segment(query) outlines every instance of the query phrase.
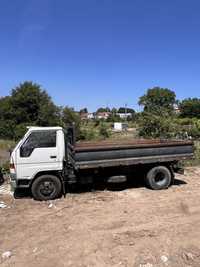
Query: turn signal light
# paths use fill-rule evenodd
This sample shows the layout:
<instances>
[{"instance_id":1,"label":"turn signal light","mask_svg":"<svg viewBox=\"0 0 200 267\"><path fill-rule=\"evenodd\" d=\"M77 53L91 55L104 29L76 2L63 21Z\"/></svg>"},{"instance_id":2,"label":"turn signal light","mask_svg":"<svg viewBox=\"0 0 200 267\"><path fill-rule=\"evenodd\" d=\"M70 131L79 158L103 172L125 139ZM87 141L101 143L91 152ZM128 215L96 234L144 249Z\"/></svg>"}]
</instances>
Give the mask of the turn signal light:
<instances>
[{"instance_id":1,"label":"turn signal light","mask_svg":"<svg viewBox=\"0 0 200 267\"><path fill-rule=\"evenodd\" d=\"M10 163L10 169L14 169L15 171L15 167L14 163Z\"/></svg>"}]
</instances>

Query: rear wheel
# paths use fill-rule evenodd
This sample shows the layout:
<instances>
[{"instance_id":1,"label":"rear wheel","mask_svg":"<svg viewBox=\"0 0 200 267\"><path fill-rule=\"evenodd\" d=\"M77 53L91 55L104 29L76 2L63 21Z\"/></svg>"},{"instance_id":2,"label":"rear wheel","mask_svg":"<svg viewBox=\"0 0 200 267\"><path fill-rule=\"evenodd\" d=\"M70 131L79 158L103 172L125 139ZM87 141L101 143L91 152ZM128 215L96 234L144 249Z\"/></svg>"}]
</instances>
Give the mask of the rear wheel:
<instances>
[{"instance_id":1,"label":"rear wheel","mask_svg":"<svg viewBox=\"0 0 200 267\"><path fill-rule=\"evenodd\" d=\"M167 167L163 166L156 166L149 170L146 176L146 180L148 187L149 187L154 190L158 190L165 189L169 187L172 181L172 175L170 171Z\"/></svg>"},{"instance_id":2,"label":"rear wheel","mask_svg":"<svg viewBox=\"0 0 200 267\"><path fill-rule=\"evenodd\" d=\"M32 185L31 190L34 199L39 200L51 200L59 197L61 194L62 187L60 179L58 177L51 175L42 175L35 179L35 180Z\"/></svg>"}]
</instances>

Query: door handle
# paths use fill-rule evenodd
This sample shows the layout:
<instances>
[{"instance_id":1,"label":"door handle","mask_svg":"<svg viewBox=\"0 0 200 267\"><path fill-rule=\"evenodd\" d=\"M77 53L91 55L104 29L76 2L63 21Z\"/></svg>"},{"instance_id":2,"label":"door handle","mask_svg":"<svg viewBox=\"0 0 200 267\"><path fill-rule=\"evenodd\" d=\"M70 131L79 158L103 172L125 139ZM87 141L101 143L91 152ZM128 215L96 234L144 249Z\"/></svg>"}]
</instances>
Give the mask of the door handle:
<instances>
[{"instance_id":1,"label":"door handle","mask_svg":"<svg viewBox=\"0 0 200 267\"><path fill-rule=\"evenodd\" d=\"M51 155L50 158L53 159L58 157L54 155Z\"/></svg>"}]
</instances>

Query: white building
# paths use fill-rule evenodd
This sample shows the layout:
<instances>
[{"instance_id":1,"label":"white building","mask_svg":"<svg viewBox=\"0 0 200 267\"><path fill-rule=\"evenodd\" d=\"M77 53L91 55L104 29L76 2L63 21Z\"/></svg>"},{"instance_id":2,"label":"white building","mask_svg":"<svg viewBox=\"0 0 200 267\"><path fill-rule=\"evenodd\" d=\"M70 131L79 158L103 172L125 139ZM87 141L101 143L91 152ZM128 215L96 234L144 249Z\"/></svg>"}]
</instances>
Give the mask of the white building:
<instances>
[{"instance_id":1,"label":"white building","mask_svg":"<svg viewBox=\"0 0 200 267\"><path fill-rule=\"evenodd\" d=\"M109 118L107 117L109 117L111 113L109 112L99 112L96 114L96 118L99 119L105 119L105 120Z\"/></svg>"},{"instance_id":2,"label":"white building","mask_svg":"<svg viewBox=\"0 0 200 267\"><path fill-rule=\"evenodd\" d=\"M119 122L115 122L114 125L114 131L116 131L120 132L126 130L127 130L128 126L128 124L126 123Z\"/></svg>"},{"instance_id":3,"label":"white building","mask_svg":"<svg viewBox=\"0 0 200 267\"><path fill-rule=\"evenodd\" d=\"M117 113L118 116L122 119L127 119L128 117L132 117L132 113Z\"/></svg>"},{"instance_id":4,"label":"white building","mask_svg":"<svg viewBox=\"0 0 200 267\"><path fill-rule=\"evenodd\" d=\"M94 119L94 113L88 113L87 116L88 119Z\"/></svg>"},{"instance_id":5,"label":"white building","mask_svg":"<svg viewBox=\"0 0 200 267\"><path fill-rule=\"evenodd\" d=\"M82 113L80 114L81 120L89 120L87 119L91 120L89 119L94 119L95 115L94 117L94 113Z\"/></svg>"}]
</instances>

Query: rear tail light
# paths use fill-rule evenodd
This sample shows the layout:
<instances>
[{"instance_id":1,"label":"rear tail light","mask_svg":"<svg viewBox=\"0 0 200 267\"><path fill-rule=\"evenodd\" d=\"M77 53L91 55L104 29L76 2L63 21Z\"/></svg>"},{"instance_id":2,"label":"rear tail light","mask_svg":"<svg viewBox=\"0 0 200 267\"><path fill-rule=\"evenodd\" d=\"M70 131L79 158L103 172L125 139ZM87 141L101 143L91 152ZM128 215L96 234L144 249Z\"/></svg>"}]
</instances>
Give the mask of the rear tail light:
<instances>
[{"instance_id":1,"label":"rear tail light","mask_svg":"<svg viewBox=\"0 0 200 267\"><path fill-rule=\"evenodd\" d=\"M10 163L10 169L11 169L15 170L15 166L14 163Z\"/></svg>"}]
</instances>

